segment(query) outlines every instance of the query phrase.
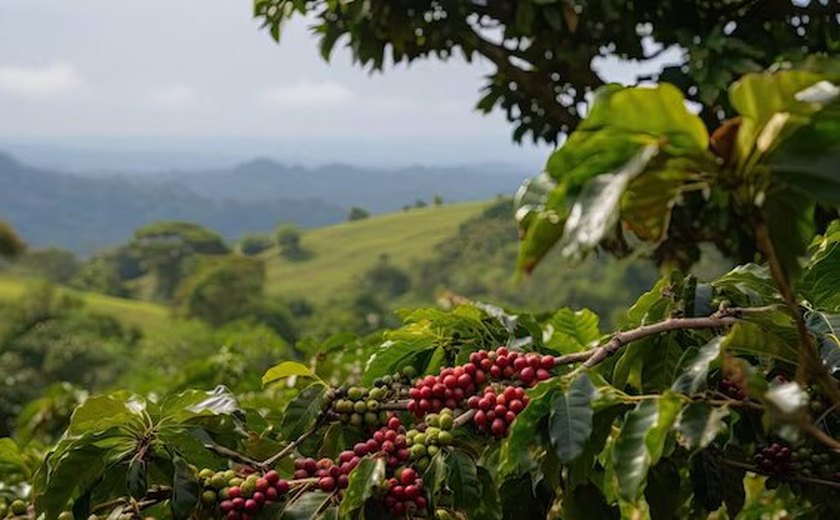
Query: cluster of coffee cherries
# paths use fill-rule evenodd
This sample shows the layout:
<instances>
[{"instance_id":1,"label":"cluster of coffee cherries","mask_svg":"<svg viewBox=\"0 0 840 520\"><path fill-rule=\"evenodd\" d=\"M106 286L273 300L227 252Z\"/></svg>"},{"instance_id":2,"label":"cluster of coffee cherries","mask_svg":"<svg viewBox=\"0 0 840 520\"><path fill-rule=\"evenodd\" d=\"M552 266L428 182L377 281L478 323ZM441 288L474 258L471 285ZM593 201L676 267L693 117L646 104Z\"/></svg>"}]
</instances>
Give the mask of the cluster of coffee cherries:
<instances>
[{"instance_id":1,"label":"cluster of coffee cherries","mask_svg":"<svg viewBox=\"0 0 840 520\"><path fill-rule=\"evenodd\" d=\"M10 502L0 497L0 518L9 518L27 515L28 511L28 505L24 500L18 499L14 499Z\"/></svg>"},{"instance_id":2,"label":"cluster of coffee cherries","mask_svg":"<svg viewBox=\"0 0 840 520\"><path fill-rule=\"evenodd\" d=\"M415 512L424 510L428 503L424 493L423 482L416 470L410 467L406 467L396 472L394 477L387 480L386 485L387 491L384 500L385 505L391 514L398 517L401 517L407 514L412 516Z\"/></svg>"},{"instance_id":3,"label":"cluster of coffee cherries","mask_svg":"<svg viewBox=\"0 0 840 520\"><path fill-rule=\"evenodd\" d=\"M398 417L392 415L388 420L386 425L375 431L367 441L361 442L354 445L352 452L344 452L350 453L358 457L362 457L368 455L383 455L389 467L396 467L406 462L410 457L405 430Z\"/></svg>"},{"instance_id":4,"label":"cluster of coffee cherries","mask_svg":"<svg viewBox=\"0 0 840 520\"><path fill-rule=\"evenodd\" d=\"M748 396L743 388L737 383L727 378L723 378L720 382L718 386L721 393L732 399L740 401L746 400Z\"/></svg>"},{"instance_id":5,"label":"cluster of coffee cherries","mask_svg":"<svg viewBox=\"0 0 840 520\"><path fill-rule=\"evenodd\" d=\"M790 448L778 442L773 442L759 449L754 457L754 461L757 467L764 473L771 475L781 476L789 473L791 469L792 456L792 452Z\"/></svg>"},{"instance_id":6,"label":"cluster of coffee cherries","mask_svg":"<svg viewBox=\"0 0 840 520\"><path fill-rule=\"evenodd\" d=\"M352 452L341 452L337 463L327 457L317 460L308 457L295 459L294 464L294 479L298 480L305 479L317 479L317 487L324 492L331 492L345 489L349 483L349 473L358 465L360 458L355 456Z\"/></svg>"},{"instance_id":7,"label":"cluster of coffee cherries","mask_svg":"<svg viewBox=\"0 0 840 520\"><path fill-rule=\"evenodd\" d=\"M445 408L438 414L433 413L426 416L423 423L418 424L416 428L408 430L406 434L407 441L412 459L419 469L424 470L428 467L431 459L440 451L441 447L451 445L454 441L454 437L450 430L454 427L454 415L452 410Z\"/></svg>"},{"instance_id":8,"label":"cluster of coffee cherries","mask_svg":"<svg viewBox=\"0 0 840 520\"><path fill-rule=\"evenodd\" d=\"M376 386L370 389L361 387L353 387L347 388L341 387L334 390L331 411L335 418L343 422L356 426L364 426L374 427L387 422L388 414L381 410L382 401L388 397L388 390L383 386Z\"/></svg>"},{"instance_id":9,"label":"cluster of coffee cherries","mask_svg":"<svg viewBox=\"0 0 840 520\"><path fill-rule=\"evenodd\" d=\"M554 368L555 360L553 356L547 355L542 356L534 353L525 354L511 351L504 347L500 347L494 351L481 350L471 354L469 359L471 363L488 374L492 379L517 379L526 385L533 385L551 377L550 369Z\"/></svg>"},{"instance_id":10,"label":"cluster of coffee cherries","mask_svg":"<svg viewBox=\"0 0 840 520\"><path fill-rule=\"evenodd\" d=\"M486 387L482 396L472 396L467 403L470 408L476 410L473 420L474 425L479 432L485 432L489 431L496 436L504 436L517 415L527 406L529 399L522 387L507 386L500 390L491 385Z\"/></svg>"},{"instance_id":11,"label":"cluster of coffee cherries","mask_svg":"<svg viewBox=\"0 0 840 520\"><path fill-rule=\"evenodd\" d=\"M819 449L804 446L791 451L791 460L790 467L791 471L796 473L805 477L817 477L834 480L840 480L840 468L835 457L830 452Z\"/></svg>"},{"instance_id":12,"label":"cluster of coffee cherries","mask_svg":"<svg viewBox=\"0 0 840 520\"><path fill-rule=\"evenodd\" d=\"M414 413L417 418L421 418L428 413L436 413L445 408L454 409L458 407L462 400L476 393L477 387L487 381L487 374L472 364L466 364L462 366L443 368L438 376L430 375L418 379L408 393L409 399L407 406L409 412Z\"/></svg>"},{"instance_id":13,"label":"cluster of coffee cherries","mask_svg":"<svg viewBox=\"0 0 840 520\"><path fill-rule=\"evenodd\" d=\"M199 472L198 477L203 489L201 496L201 502L205 508L214 510L218 509L226 520L248 520L254 517L268 504L277 501L289 491L289 482L281 478L277 472L272 470L262 475L255 473L244 475L238 475L234 470L216 471L206 468Z\"/></svg>"}]
</instances>

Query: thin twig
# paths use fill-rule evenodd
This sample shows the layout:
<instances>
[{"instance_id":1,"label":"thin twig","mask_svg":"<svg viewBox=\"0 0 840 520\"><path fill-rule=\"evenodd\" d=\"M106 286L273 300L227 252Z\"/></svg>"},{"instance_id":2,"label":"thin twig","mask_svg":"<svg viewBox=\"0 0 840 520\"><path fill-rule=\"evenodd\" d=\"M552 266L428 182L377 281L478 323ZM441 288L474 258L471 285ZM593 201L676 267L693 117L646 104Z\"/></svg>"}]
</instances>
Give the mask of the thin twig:
<instances>
[{"instance_id":1,"label":"thin twig","mask_svg":"<svg viewBox=\"0 0 840 520\"><path fill-rule=\"evenodd\" d=\"M275 463L290 453L306 440L310 436L316 432L321 425L325 414L322 413L311 428L303 433L297 438L277 453L260 463L257 463L257 467L264 469L268 469L274 466Z\"/></svg>"},{"instance_id":2,"label":"thin twig","mask_svg":"<svg viewBox=\"0 0 840 520\"><path fill-rule=\"evenodd\" d=\"M472 409L461 414L453 420L453 428L455 428L463 426L472 420L475 415L476 410Z\"/></svg>"},{"instance_id":3,"label":"thin twig","mask_svg":"<svg viewBox=\"0 0 840 520\"><path fill-rule=\"evenodd\" d=\"M840 453L840 443L838 441L821 430L808 420L806 419L802 425L802 429L821 443L836 453Z\"/></svg>"},{"instance_id":4,"label":"thin twig","mask_svg":"<svg viewBox=\"0 0 840 520\"><path fill-rule=\"evenodd\" d=\"M403 400L399 401L391 402L386 402L380 403L379 408L380 410L389 411L402 411L408 409L408 400Z\"/></svg>"},{"instance_id":5,"label":"thin twig","mask_svg":"<svg viewBox=\"0 0 840 520\"><path fill-rule=\"evenodd\" d=\"M785 475L779 479L797 481L808 483L817 484L840 489L840 482L803 476L791 475ZM723 463L730 466L746 470L752 473L770 476L774 476L763 472L759 468L754 465L742 462L724 458L719 458L718 460Z\"/></svg>"},{"instance_id":6,"label":"thin twig","mask_svg":"<svg viewBox=\"0 0 840 520\"><path fill-rule=\"evenodd\" d=\"M205 443L204 447L224 457L241 463L254 468L259 467L261 463L231 449L212 443Z\"/></svg>"}]
</instances>

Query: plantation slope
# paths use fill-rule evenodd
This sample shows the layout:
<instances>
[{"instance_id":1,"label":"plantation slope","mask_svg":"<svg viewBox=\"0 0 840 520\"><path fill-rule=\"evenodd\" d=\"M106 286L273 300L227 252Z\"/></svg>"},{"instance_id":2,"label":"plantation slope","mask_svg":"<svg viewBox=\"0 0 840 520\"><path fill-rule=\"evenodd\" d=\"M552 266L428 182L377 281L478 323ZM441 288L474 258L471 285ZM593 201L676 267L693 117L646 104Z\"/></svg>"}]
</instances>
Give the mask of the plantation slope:
<instances>
[{"instance_id":1,"label":"plantation slope","mask_svg":"<svg viewBox=\"0 0 840 520\"><path fill-rule=\"evenodd\" d=\"M315 303L321 303L338 294L351 292L357 279L378 262L381 254L387 254L389 264L407 269L413 261L429 258L433 253L435 245L444 239L455 234L463 222L477 215L487 206L488 202L473 202L422 208L414 208L408 211L377 216L303 232L300 244L309 256L304 260L292 260L282 257L277 249L271 249L260 255L266 262L268 293L286 298L304 298Z\"/></svg>"},{"instance_id":2,"label":"plantation slope","mask_svg":"<svg viewBox=\"0 0 840 520\"><path fill-rule=\"evenodd\" d=\"M90 310L99 313L113 316L126 325L133 326L146 330L164 326L169 320L168 310L163 306L150 302L115 297L96 293L80 291L62 287L60 291L80 298ZM37 282L28 279L11 276L7 274L0 274L0 301L5 301L17 298L24 295L30 285Z\"/></svg>"}]
</instances>

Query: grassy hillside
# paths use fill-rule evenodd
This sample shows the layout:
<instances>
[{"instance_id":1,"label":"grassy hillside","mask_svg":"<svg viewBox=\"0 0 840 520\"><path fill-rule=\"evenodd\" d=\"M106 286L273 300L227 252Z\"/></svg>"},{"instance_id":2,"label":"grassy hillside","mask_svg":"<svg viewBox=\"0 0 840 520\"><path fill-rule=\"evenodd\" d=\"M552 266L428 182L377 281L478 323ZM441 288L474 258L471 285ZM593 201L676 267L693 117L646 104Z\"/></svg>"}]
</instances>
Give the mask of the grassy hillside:
<instances>
[{"instance_id":1,"label":"grassy hillside","mask_svg":"<svg viewBox=\"0 0 840 520\"><path fill-rule=\"evenodd\" d=\"M407 268L411 262L431 257L437 243L456 234L459 226L468 219L477 215L487 206L486 201L430 207L368 218L304 232L300 243L310 257L302 261L283 258L275 248L267 251L261 256L267 262L268 294L291 298L301 297L316 303L327 301L336 293L351 291L357 278L377 263L381 254L387 254L391 265Z\"/></svg>"},{"instance_id":2,"label":"grassy hillside","mask_svg":"<svg viewBox=\"0 0 840 520\"><path fill-rule=\"evenodd\" d=\"M84 302L89 309L95 312L114 316L125 324L131 326L136 326L146 330L159 327L165 325L169 318L168 310L163 306L149 302L119 298L105 295L62 288L61 290L78 297ZM28 285L36 282L31 280L15 277L5 274L0 274L0 301L13 299L25 294Z\"/></svg>"}]
</instances>

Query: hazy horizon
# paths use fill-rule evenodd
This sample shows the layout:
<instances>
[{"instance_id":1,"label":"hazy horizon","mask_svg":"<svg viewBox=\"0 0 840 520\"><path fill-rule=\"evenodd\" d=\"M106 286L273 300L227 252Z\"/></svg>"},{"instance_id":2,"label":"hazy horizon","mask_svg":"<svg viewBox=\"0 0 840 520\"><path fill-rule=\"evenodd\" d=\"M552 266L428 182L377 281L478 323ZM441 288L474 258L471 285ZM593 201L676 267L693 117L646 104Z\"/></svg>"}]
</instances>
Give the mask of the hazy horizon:
<instances>
[{"instance_id":1,"label":"hazy horizon","mask_svg":"<svg viewBox=\"0 0 840 520\"><path fill-rule=\"evenodd\" d=\"M146 171L173 168L200 168L215 164L225 166L260 156L310 166L338 162L380 167L402 167L417 164L433 166L504 162L535 170L542 165L551 147L512 143L511 127L500 110L484 116L474 110L483 79L493 68L481 59L468 63L456 57L444 63L433 59L388 68L385 74L369 73L354 65L349 52L339 43L330 63L323 61L305 20L297 19L287 27L278 46L251 17L251 1L206 3L198 0L129 2L114 0L79 0L58 3L45 0L0 0L0 148L33 165L73 171L96 170ZM675 49L652 63L622 63L608 57L592 65L610 81L631 82L636 75L680 56Z\"/></svg>"}]
</instances>

